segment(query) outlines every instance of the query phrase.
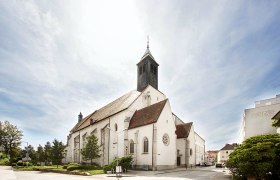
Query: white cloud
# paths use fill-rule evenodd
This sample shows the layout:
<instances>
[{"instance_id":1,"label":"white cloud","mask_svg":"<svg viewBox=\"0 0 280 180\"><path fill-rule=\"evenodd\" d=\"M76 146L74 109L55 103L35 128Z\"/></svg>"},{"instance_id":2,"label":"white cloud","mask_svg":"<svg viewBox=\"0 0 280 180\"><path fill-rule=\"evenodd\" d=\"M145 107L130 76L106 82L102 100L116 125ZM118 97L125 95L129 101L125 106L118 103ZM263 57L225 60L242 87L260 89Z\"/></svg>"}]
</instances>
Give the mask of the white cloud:
<instances>
[{"instance_id":1,"label":"white cloud","mask_svg":"<svg viewBox=\"0 0 280 180\"><path fill-rule=\"evenodd\" d=\"M49 135L61 139L66 138L68 132L76 122L77 114L81 111L86 115L128 91L136 88L136 64L145 51L146 41L146 36L150 34L150 45L152 53L160 65L159 74L159 88L170 98L173 111L186 121L194 121L196 130L207 140L210 148L215 148L226 143L234 138L243 108L255 98L250 94L259 84L262 79L275 67L277 55L271 56L276 50L264 44L273 41L267 37L264 37L261 31L276 21L278 4L263 3L257 4L223 1L188 2L180 1L175 2L121 1L114 2L110 1L63 1L54 3L33 1L10 1L0 3L0 25L6 30L0 31L1 40L0 45L0 76L1 94L12 102L0 101L0 107L6 110L4 115L0 115L0 119L10 119L18 123L21 127L39 129ZM20 108L21 119L12 114L17 103ZM39 137L35 140L29 137L31 141L43 143ZM26 135L32 135L31 130L27 130ZM232 127L226 132L222 131L229 126ZM272 59L270 65L265 61ZM270 94L274 90L267 90Z\"/></svg>"}]
</instances>

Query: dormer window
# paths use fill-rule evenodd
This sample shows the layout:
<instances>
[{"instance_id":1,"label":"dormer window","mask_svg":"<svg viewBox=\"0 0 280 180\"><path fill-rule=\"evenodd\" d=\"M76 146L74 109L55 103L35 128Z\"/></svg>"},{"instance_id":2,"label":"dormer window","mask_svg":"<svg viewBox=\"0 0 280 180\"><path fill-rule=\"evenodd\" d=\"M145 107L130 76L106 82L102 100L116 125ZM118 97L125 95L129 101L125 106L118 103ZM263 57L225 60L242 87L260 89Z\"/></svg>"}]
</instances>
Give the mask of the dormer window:
<instances>
[{"instance_id":1,"label":"dormer window","mask_svg":"<svg viewBox=\"0 0 280 180\"><path fill-rule=\"evenodd\" d=\"M95 123L97 121L93 119L90 119L90 123L91 125Z\"/></svg>"}]
</instances>

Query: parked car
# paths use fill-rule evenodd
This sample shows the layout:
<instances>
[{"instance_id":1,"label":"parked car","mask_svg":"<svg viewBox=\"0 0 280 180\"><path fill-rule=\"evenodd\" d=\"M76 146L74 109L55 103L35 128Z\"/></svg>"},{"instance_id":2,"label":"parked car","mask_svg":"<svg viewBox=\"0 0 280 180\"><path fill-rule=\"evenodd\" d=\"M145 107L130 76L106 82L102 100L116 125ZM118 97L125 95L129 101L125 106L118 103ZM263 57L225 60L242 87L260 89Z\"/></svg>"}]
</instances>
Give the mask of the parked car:
<instances>
[{"instance_id":1,"label":"parked car","mask_svg":"<svg viewBox=\"0 0 280 180\"><path fill-rule=\"evenodd\" d=\"M222 166L223 168L222 163L216 163L216 168L222 168Z\"/></svg>"}]
</instances>

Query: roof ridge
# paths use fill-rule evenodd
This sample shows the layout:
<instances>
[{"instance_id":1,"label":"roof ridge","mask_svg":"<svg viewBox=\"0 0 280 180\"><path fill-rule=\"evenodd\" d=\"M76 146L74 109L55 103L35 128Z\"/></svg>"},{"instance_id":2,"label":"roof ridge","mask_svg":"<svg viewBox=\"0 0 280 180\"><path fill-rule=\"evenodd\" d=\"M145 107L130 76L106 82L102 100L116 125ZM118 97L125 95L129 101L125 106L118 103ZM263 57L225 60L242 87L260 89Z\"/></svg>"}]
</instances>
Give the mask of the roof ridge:
<instances>
[{"instance_id":1,"label":"roof ridge","mask_svg":"<svg viewBox=\"0 0 280 180\"><path fill-rule=\"evenodd\" d=\"M99 121L104 119L116 113L124 110L131 106L132 104L132 103L143 93L136 90L132 90L128 92L116 99L102 107L96 110L92 113L85 117L82 121L77 123L70 132L72 131L74 132L80 129L80 128L83 129L84 128L88 126L88 125L84 124L87 123L89 118L92 118L94 115L97 116L95 120ZM112 106L118 104L118 102L119 100L121 104L128 103L130 97L134 98L134 100L132 102L118 110L114 113L115 107L113 110L110 108L114 107ZM102 113L102 110L105 115L102 117L103 116L99 114ZM85 127L83 127L84 125Z\"/></svg>"}]
</instances>

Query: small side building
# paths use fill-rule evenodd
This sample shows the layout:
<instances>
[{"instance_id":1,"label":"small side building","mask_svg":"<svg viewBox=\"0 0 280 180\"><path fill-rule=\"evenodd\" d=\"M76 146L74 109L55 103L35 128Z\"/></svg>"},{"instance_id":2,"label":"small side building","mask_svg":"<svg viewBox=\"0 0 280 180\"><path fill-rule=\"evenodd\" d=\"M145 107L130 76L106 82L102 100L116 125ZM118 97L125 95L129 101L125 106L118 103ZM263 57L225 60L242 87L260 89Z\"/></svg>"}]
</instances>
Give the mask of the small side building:
<instances>
[{"instance_id":1,"label":"small side building","mask_svg":"<svg viewBox=\"0 0 280 180\"><path fill-rule=\"evenodd\" d=\"M217 163L227 163L225 162L229 159L229 155L234 151L234 149L238 147L238 144L236 143L232 143L234 144L225 144L225 146L218 152L217 157Z\"/></svg>"},{"instance_id":2,"label":"small side building","mask_svg":"<svg viewBox=\"0 0 280 180\"><path fill-rule=\"evenodd\" d=\"M209 165L214 165L214 163L215 163L217 159L217 155L219 151L215 150L209 151L211 150L207 151L206 150L206 155L205 160L208 166Z\"/></svg>"}]
</instances>

